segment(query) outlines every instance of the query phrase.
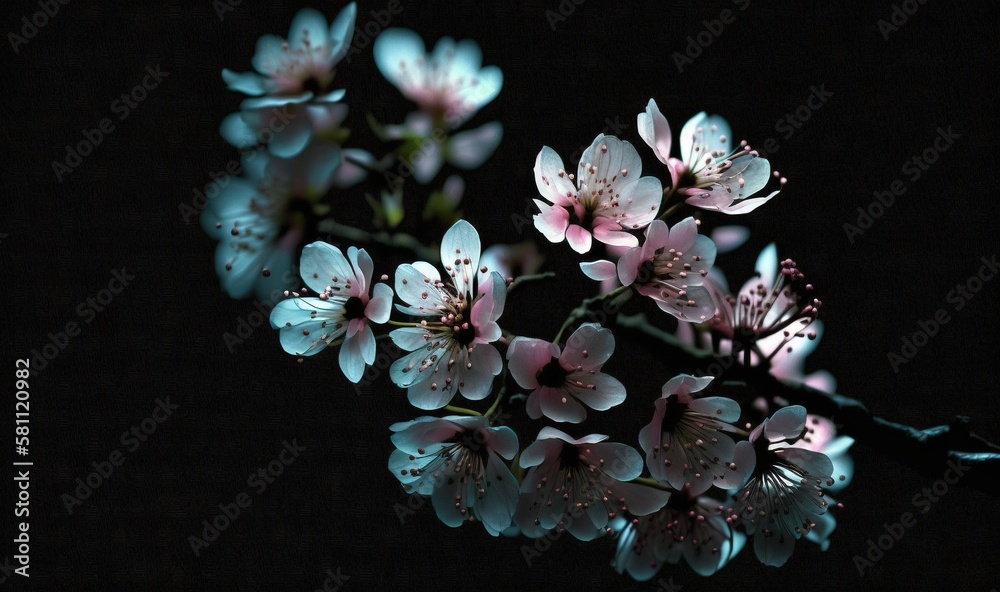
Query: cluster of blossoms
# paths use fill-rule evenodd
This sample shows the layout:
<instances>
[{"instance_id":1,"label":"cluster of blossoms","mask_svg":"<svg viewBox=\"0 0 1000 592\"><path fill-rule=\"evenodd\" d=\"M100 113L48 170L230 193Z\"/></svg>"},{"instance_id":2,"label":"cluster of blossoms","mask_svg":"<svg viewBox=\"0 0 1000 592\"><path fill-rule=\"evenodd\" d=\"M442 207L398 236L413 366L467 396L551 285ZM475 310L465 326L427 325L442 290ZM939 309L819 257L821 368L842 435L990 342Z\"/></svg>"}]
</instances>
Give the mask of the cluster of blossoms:
<instances>
[{"instance_id":1,"label":"cluster of blossoms","mask_svg":"<svg viewBox=\"0 0 1000 592\"><path fill-rule=\"evenodd\" d=\"M359 383L376 360L377 340L388 339L403 352L388 368L389 379L415 408L432 414L392 425L388 467L406 493L429 497L440 521L451 527L480 522L490 535L536 538L563 531L582 541L616 536L613 568L640 581L654 577L665 564L685 563L705 577L723 568L750 540L759 561L775 567L786 563L800 538L826 548L835 525L832 494L846 486L854 470L847 452L853 442L828 420L767 392L749 401L713 393L724 380L683 374L666 379L657 398L639 402L644 424L620 443L601 433L576 433L594 412L609 412L625 403L629 387L614 374L617 339L613 322L583 322L571 315L552 340L505 331L503 314L517 280L541 280L542 257L533 242L484 248L475 226L455 214L434 250L441 261L412 261L380 275L367 249L315 241L302 248L298 271L304 285L276 304L269 318L284 350L301 360L337 346L339 367L349 381ZM681 342L734 359L733 367L757 367L781 379L833 390L833 377L823 371L805 375L805 360L821 337L820 304L794 260L780 259L773 244L760 253L753 277L733 296L715 260L747 239L742 227L719 226L707 235L707 216L749 214L779 193L759 194L778 173L745 142L734 142L725 119L700 113L682 126L679 158L672 156L672 130L653 99L636 117L640 137L666 169L661 177L643 174L642 158L631 142L598 134L571 172L552 148L542 147L533 164L538 198L534 225L543 237L582 255L602 248L608 258L578 262L583 276L601 282L600 302L638 292L638 306L665 313ZM229 87L252 96L223 125L223 136L247 152L245 176L232 180L206 210L205 228L220 240L217 262L227 293L246 296L291 263L307 234L310 209L330 189L358 182L376 158L341 146L344 90L332 90L334 67L345 54L355 22L352 4L328 26L320 13L304 9L294 20L288 42L268 35L259 41L252 74L223 73ZM446 163L463 170L481 165L495 151L503 131L498 122L456 132L501 91L502 75L495 66L482 67L482 54L475 42L442 39L429 54L418 34L389 28L374 43L375 60L384 77L419 107L400 124L377 127L383 138L403 141L393 155L421 185L433 181ZM497 409L517 410L522 401L531 440L500 421ZM276 108L287 109L289 126L254 144ZM461 193L450 180L443 194ZM487 401L488 409L459 406ZM398 195L399 175L387 193Z\"/></svg>"}]
</instances>

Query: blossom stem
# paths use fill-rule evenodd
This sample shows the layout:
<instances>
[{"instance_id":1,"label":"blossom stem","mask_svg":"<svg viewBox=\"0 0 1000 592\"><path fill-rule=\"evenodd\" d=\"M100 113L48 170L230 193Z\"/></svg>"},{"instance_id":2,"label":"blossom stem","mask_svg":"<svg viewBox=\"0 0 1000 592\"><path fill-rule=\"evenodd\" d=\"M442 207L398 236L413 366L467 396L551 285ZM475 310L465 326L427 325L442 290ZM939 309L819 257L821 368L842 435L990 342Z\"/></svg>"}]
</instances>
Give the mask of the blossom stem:
<instances>
[{"instance_id":1,"label":"blossom stem","mask_svg":"<svg viewBox=\"0 0 1000 592\"><path fill-rule=\"evenodd\" d=\"M474 410L466 408L456 406L448 405L444 409L451 412L471 416L481 416L482 414Z\"/></svg>"},{"instance_id":2,"label":"blossom stem","mask_svg":"<svg viewBox=\"0 0 1000 592\"><path fill-rule=\"evenodd\" d=\"M656 219L661 220L665 220L668 216L676 211L681 208L684 204L684 202L679 202L668 208Z\"/></svg>"},{"instance_id":3,"label":"blossom stem","mask_svg":"<svg viewBox=\"0 0 1000 592\"><path fill-rule=\"evenodd\" d=\"M537 274L524 275L516 277L507 287L508 295L518 287L525 284L557 277L557 273L549 271Z\"/></svg>"},{"instance_id":4,"label":"blossom stem","mask_svg":"<svg viewBox=\"0 0 1000 592\"><path fill-rule=\"evenodd\" d=\"M319 232L328 234L357 243L375 244L395 248L400 248L411 252L421 259L432 261L436 260L441 256L436 250L423 244L411 235L404 233L370 232L347 225L340 224L330 218L319 223Z\"/></svg>"},{"instance_id":5,"label":"blossom stem","mask_svg":"<svg viewBox=\"0 0 1000 592\"><path fill-rule=\"evenodd\" d=\"M575 322L586 316L596 316L590 311L590 307L597 303L614 298L623 293L632 291L630 286L621 286L603 295L598 296L586 299L576 308L569 315L564 322L553 340L553 343L559 343L565 331Z\"/></svg>"},{"instance_id":6,"label":"blossom stem","mask_svg":"<svg viewBox=\"0 0 1000 592\"><path fill-rule=\"evenodd\" d=\"M632 480L632 483L640 484L656 488L661 490L673 492L674 490L665 485L658 482L651 478L645 477L639 477Z\"/></svg>"}]
</instances>

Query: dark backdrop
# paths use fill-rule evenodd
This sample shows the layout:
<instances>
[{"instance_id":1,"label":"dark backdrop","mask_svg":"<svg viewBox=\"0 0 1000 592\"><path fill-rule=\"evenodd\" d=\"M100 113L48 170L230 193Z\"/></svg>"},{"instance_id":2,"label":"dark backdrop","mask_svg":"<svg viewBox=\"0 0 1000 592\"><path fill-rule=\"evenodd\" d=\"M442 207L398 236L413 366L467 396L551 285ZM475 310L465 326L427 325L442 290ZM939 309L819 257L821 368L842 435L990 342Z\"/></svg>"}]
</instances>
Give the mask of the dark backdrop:
<instances>
[{"instance_id":1,"label":"dark backdrop","mask_svg":"<svg viewBox=\"0 0 1000 592\"><path fill-rule=\"evenodd\" d=\"M8 319L4 324L5 366L42 348L74 321L80 330L31 382L31 583L37 589L317 589L331 572L349 576L341 590L579 589L656 590L657 583L637 584L610 569L611 541L583 545L564 536L529 568L521 557L522 539L495 539L469 524L453 531L439 523L428 504L400 522L395 505L408 502L386 467L389 423L417 415L385 377L357 393L336 370L335 353L302 366L281 351L273 331L260 327L232 353L222 339L255 309L252 302L225 299L213 271L213 244L178 210L237 154L217 134L219 120L238 106L239 95L226 91L218 73L224 66L246 71L258 35L285 32L300 4L245 0L220 20L209 1L120 6L70 2L16 52L3 47L5 94L2 241ZM465 213L489 243L520 240L511 218L535 192L530 166L543 143L567 157L613 121L625 123L621 136L639 144L634 117L653 96L676 129L699 109L725 115L738 135L762 145L773 136L771 161L790 181L782 195L747 221L755 231L745 251L724 261L731 277L744 276L758 249L773 239L808 272L823 296L827 334L809 366L835 372L842 392L857 396L880 415L926 428L968 414L979 432L996 441L997 285L989 283L909 362L895 373L886 356L945 304L948 291L977 272L980 257L997 253L994 162L997 7L991 2L817 3L791 8L755 0L745 3L562 1L568 17L551 27L545 10L560 11L558 0L531 2L407 2L391 24L416 29L430 42L444 35L475 38L506 76L502 94L476 120L501 119L507 133L494 159L468 179ZM997 498L955 486L862 578L851 561L884 526L914 508L911 498L932 481L860 444L854 451L859 469L828 553L801 542L785 569L764 568L747 550L712 580L703 580L685 568L660 573L685 589L956 589L988 592L996 586ZM356 144L368 143L363 113L398 122L408 106L375 71L369 47L337 73L348 93ZM503 319L511 330L549 336L590 286L568 266L565 285L527 289ZM112 112L112 102L157 64L170 75L78 167L58 182L50 163ZM647 397L676 370L653 354L622 346L607 368ZM246 490L253 503L197 558L186 539ZM853 245L842 227L899 178L907 189ZM125 461L70 515L62 496L117 450ZM274 459L291 438L306 448L263 493L247 487L247 476ZM672 58L727 8L736 16L681 73ZM950 127L961 137L914 181L903 164L933 145L938 128ZM179 407L130 453L119 436L152 415L158 397ZM821 86L834 94L791 135L775 126ZM93 318L79 309L123 268L135 279ZM3 31L17 31L39 7L35 1L17 0L4 4ZM636 403L636 415L601 427L630 443L649 409ZM4 479L5 534L0 557L12 556L14 483ZM366 207L357 190L337 197L334 207L357 213ZM896 31L879 31L897 5L914 13ZM566 245L545 245L550 262L574 260ZM361 1L359 25L384 3ZM4 433L10 433L14 399L5 395ZM406 254L379 258L379 269L389 272ZM311 3L332 18L340 3ZM15 576L0 586L24 590L27 581Z\"/></svg>"}]
</instances>

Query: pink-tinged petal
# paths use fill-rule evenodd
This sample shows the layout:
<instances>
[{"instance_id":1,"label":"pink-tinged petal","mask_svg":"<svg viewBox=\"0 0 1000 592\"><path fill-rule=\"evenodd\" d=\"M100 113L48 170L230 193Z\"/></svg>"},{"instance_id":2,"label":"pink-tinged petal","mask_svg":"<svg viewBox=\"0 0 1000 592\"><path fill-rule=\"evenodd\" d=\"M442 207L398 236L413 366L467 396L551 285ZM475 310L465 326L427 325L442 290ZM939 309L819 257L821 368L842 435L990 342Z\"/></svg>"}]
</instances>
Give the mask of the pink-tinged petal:
<instances>
[{"instance_id":1,"label":"pink-tinged petal","mask_svg":"<svg viewBox=\"0 0 1000 592\"><path fill-rule=\"evenodd\" d=\"M643 245L642 254L643 258L651 258L657 250L664 249L670 242L670 229L664 221L660 220L655 220L646 228L645 235L646 239Z\"/></svg>"},{"instance_id":2,"label":"pink-tinged petal","mask_svg":"<svg viewBox=\"0 0 1000 592\"><path fill-rule=\"evenodd\" d=\"M574 439L563 431L546 425L539 433L537 437L538 440L545 439L559 439L574 445L599 443L608 439L608 435L596 434L591 434L578 439Z\"/></svg>"},{"instance_id":3,"label":"pink-tinged petal","mask_svg":"<svg viewBox=\"0 0 1000 592\"><path fill-rule=\"evenodd\" d=\"M622 481L629 481L640 476L644 465L642 457L634 448L625 444L613 442L598 442L581 447L581 452L588 460L592 464L600 468L602 472L610 478Z\"/></svg>"},{"instance_id":4,"label":"pink-tinged petal","mask_svg":"<svg viewBox=\"0 0 1000 592\"><path fill-rule=\"evenodd\" d=\"M302 8L294 17L289 32L288 42L294 49L307 49L311 46L321 47L329 41L329 30L325 16L317 10L309 8Z\"/></svg>"},{"instance_id":5,"label":"pink-tinged petal","mask_svg":"<svg viewBox=\"0 0 1000 592\"><path fill-rule=\"evenodd\" d=\"M579 423L586 419L586 409L574 398L564 393L561 389L542 387L536 391L542 412L544 416L554 421L573 423Z\"/></svg>"},{"instance_id":6,"label":"pink-tinged petal","mask_svg":"<svg viewBox=\"0 0 1000 592\"><path fill-rule=\"evenodd\" d=\"M698 227L697 223L693 217L688 217L673 226L670 233L670 247L679 251L686 252L694 244L698 237Z\"/></svg>"},{"instance_id":7,"label":"pink-tinged petal","mask_svg":"<svg viewBox=\"0 0 1000 592\"><path fill-rule=\"evenodd\" d=\"M492 429L488 434L487 446L494 451L500 456L508 460L512 460L517 453L518 449L518 441L516 433L508 427L504 426L499 426Z\"/></svg>"},{"instance_id":8,"label":"pink-tinged petal","mask_svg":"<svg viewBox=\"0 0 1000 592\"><path fill-rule=\"evenodd\" d=\"M416 261L411 264L413 268L417 270L427 278L428 278L433 282L440 280L440 274L436 266L430 263L422 261Z\"/></svg>"},{"instance_id":9,"label":"pink-tinged petal","mask_svg":"<svg viewBox=\"0 0 1000 592\"><path fill-rule=\"evenodd\" d=\"M491 157L499 145L503 135L503 125L499 122L490 122L478 128L453 135L447 146L447 159L449 163L458 168L465 170L477 169Z\"/></svg>"},{"instance_id":10,"label":"pink-tinged petal","mask_svg":"<svg viewBox=\"0 0 1000 592\"><path fill-rule=\"evenodd\" d=\"M622 230L620 226L616 223L600 223L601 218L597 218L594 223L593 230L594 237L599 241L607 245L623 247L633 247L638 245L638 240L636 236ZM610 220L606 218L602 220Z\"/></svg>"},{"instance_id":11,"label":"pink-tinged petal","mask_svg":"<svg viewBox=\"0 0 1000 592\"><path fill-rule=\"evenodd\" d=\"M337 64L347 53L352 42L355 28L357 10L356 3L352 2L345 7L335 18L331 24L329 30L329 37L332 43L330 59L331 66Z\"/></svg>"},{"instance_id":12,"label":"pink-tinged petal","mask_svg":"<svg viewBox=\"0 0 1000 592\"><path fill-rule=\"evenodd\" d=\"M304 281L309 288L318 294L323 293L328 286L336 288L335 294L347 294L346 286L348 282L354 283L355 275L352 267L339 249L324 242L318 241L305 246L300 260L301 274Z\"/></svg>"},{"instance_id":13,"label":"pink-tinged petal","mask_svg":"<svg viewBox=\"0 0 1000 592\"><path fill-rule=\"evenodd\" d=\"M538 389L537 373L555 357L559 357L559 347L546 341L538 339L522 337L516 337L510 343L507 350L508 368L512 376L520 387L527 389Z\"/></svg>"},{"instance_id":14,"label":"pink-tinged petal","mask_svg":"<svg viewBox=\"0 0 1000 592\"><path fill-rule=\"evenodd\" d=\"M388 81L409 96L406 91L409 87L408 83L419 67L417 60L426 60L424 42L418 34L412 30L399 28L391 28L384 31L376 37L373 49L373 53L378 69Z\"/></svg>"},{"instance_id":15,"label":"pink-tinged petal","mask_svg":"<svg viewBox=\"0 0 1000 592\"><path fill-rule=\"evenodd\" d=\"M566 239L572 249L577 252L583 254L590 250L592 242L592 237L590 232L579 225L571 224L566 231Z\"/></svg>"},{"instance_id":16,"label":"pink-tinged petal","mask_svg":"<svg viewBox=\"0 0 1000 592\"><path fill-rule=\"evenodd\" d=\"M574 396L590 408L599 411L604 411L622 403L626 397L626 390L620 381L607 374L596 372L598 373L581 376L580 381L586 384L592 384L594 388L582 388L574 391Z\"/></svg>"},{"instance_id":17,"label":"pink-tinged petal","mask_svg":"<svg viewBox=\"0 0 1000 592\"><path fill-rule=\"evenodd\" d=\"M740 406L737 402L727 398L721 397L703 397L705 398L696 399L689 404L689 409L696 412L709 416L719 421L731 423L738 421L741 414Z\"/></svg>"},{"instance_id":18,"label":"pink-tinged petal","mask_svg":"<svg viewBox=\"0 0 1000 592\"><path fill-rule=\"evenodd\" d=\"M374 268L374 265L371 256L363 249L358 249L352 246L348 248L348 257L355 272L355 276L359 285L357 289L353 291L357 294L367 294L367 288L370 283Z\"/></svg>"},{"instance_id":19,"label":"pink-tinged petal","mask_svg":"<svg viewBox=\"0 0 1000 592\"><path fill-rule=\"evenodd\" d=\"M541 438L541 432L535 442L525 448L522 452L518 463L521 467L526 469L531 467L540 465L548 458L557 456L565 444L561 439L547 438Z\"/></svg>"},{"instance_id":20,"label":"pink-tinged petal","mask_svg":"<svg viewBox=\"0 0 1000 592\"><path fill-rule=\"evenodd\" d=\"M365 326L353 336L348 336L342 345L339 355L339 364L346 377L353 383L359 382L364 374L365 366L374 362L376 353L375 336L369 327Z\"/></svg>"},{"instance_id":21,"label":"pink-tinged petal","mask_svg":"<svg viewBox=\"0 0 1000 592\"><path fill-rule=\"evenodd\" d=\"M679 296L678 292L664 290L654 286L639 286L635 289L643 295L653 298L658 307L663 311L682 321L689 322L704 322L715 314L716 306L711 294L701 286L689 286L685 291L685 296Z\"/></svg>"},{"instance_id":22,"label":"pink-tinged petal","mask_svg":"<svg viewBox=\"0 0 1000 592\"><path fill-rule=\"evenodd\" d=\"M525 403L525 408L529 418L536 420L541 418L543 415L540 403L540 398L541 394L537 388L529 394Z\"/></svg>"},{"instance_id":23,"label":"pink-tinged petal","mask_svg":"<svg viewBox=\"0 0 1000 592\"><path fill-rule=\"evenodd\" d=\"M717 486L726 489L732 489L742 487L748 478L753 472L756 467L757 460L753 444L747 441L742 441L736 444L733 461L735 468L725 467L723 477L715 482Z\"/></svg>"},{"instance_id":24,"label":"pink-tinged petal","mask_svg":"<svg viewBox=\"0 0 1000 592\"><path fill-rule=\"evenodd\" d=\"M633 483L617 483L610 488L616 498L624 498L627 511L631 514L637 516L643 516L651 514L663 508L669 500L671 493L657 488Z\"/></svg>"},{"instance_id":25,"label":"pink-tinged petal","mask_svg":"<svg viewBox=\"0 0 1000 592\"><path fill-rule=\"evenodd\" d=\"M828 456L822 453L795 447L774 449L773 454L807 473L811 479L818 480L826 480L832 476L834 469L833 464Z\"/></svg>"},{"instance_id":26,"label":"pink-tinged petal","mask_svg":"<svg viewBox=\"0 0 1000 592\"><path fill-rule=\"evenodd\" d=\"M347 337L352 337L367 327L365 319L361 318L351 319L348 323Z\"/></svg>"},{"instance_id":27,"label":"pink-tinged petal","mask_svg":"<svg viewBox=\"0 0 1000 592\"><path fill-rule=\"evenodd\" d=\"M540 208L540 213L533 216L534 225L539 232L552 243L558 243L564 240L567 228L569 224L569 211L563 207L546 204L538 200L533 201Z\"/></svg>"},{"instance_id":28,"label":"pink-tinged petal","mask_svg":"<svg viewBox=\"0 0 1000 592\"><path fill-rule=\"evenodd\" d=\"M436 139L425 139L414 153L412 164L413 168L413 177L419 184L424 185L430 183L439 173L444 163L444 159L442 143Z\"/></svg>"},{"instance_id":29,"label":"pink-tinged petal","mask_svg":"<svg viewBox=\"0 0 1000 592\"><path fill-rule=\"evenodd\" d=\"M393 295L392 289L386 283L378 283L373 287L371 299L366 306L365 311L365 316L372 322L376 324L383 324L390 318Z\"/></svg>"},{"instance_id":30,"label":"pink-tinged petal","mask_svg":"<svg viewBox=\"0 0 1000 592\"><path fill-rule=\"evenodd\" d=\"M663 192L662 184L657 178L648 176L639 178L629 189L620 193L618 199L614 201L610 207L596 211L595 216L614 220L618 224L625 229L636 230L644 228L655 219L661 203Z\"/></svg>"},{"instance_id":31,"label":"pink-tinged petal","mask_svg":"<svg viewBox=\"0 0 1000 592\"><path fill-rule=\"evenodd\" d=\"M589 278L598 281L604 281L617 278L617 273L616 266L613 262L605 260L590 262L580 262L581 271Z\"/></svg>"},{"instance_id":32,"label":"pink-tinged petal","mask_svg":"<svg viewBox=\"0 0 1000 592\"><path fill-rule=\"evenodd\" d=\"M727 253L733 251L746 242L750 235L750 231L748 227L737 225L718 226L713 230L710 236L712 242L716 245L718 253Z\"/></svg>"},{"instance_id":33,"label":"pink-tinged petal","mask_svg":"<svg viewBox=\"0 0 1000 592\"><path fill-rule=\"evenodd\" d=\"M644 113L640 113L637 118L638 132L647 145L652 148L657 158L664 164L668 163L672 146L672 133L666 118L662 114L654 100L650 98Z\"/></svg>"},{"instance_id":34,"label":"pink-tinged petal","mask_svg":"<svg viewBox=\"0 0 1000 592\"><path fill-rule=\"evenodd\" d=\"M475 347L468 356L468 360L472 368L462 368L459 374L460 378L459 390L464 397L470 400L481 400L490 394L494 377L500 373L503 364L502 357L492 345L482 344Z\"/></svg>"},{"instance_id":35,"label":"pink-tinged petal","mask_svg":"<svg viewBox=\"0 0 1000 592\"><path fill-rule=\"evenodd\" d=\"M433 314L444 307L440 293L433 285L433 281L411 264L403 264L397 267L395 278L395 290L400 299L411 306L410 314L421 315Z\"/></svg>"},{"instance_id":36,"label":"pink-tinged petal","mask_svg":"<svg viewBox=\"0 0 1000 592\"><path fill-rule=\"evenodd\" d=\"M630 286L635 282L638 272L643 260L642 248L638 247L634 247L625 252L619 260L617 265L618 277L623 286Z\"/></svg>"},{"instance_id":37,"label":"pink-tinged petal","mask_svg":"<svg viewBox=\"0 0 1000 592\"><path fill-rule=\"evenodd\" d=\"M777 195L780 191L775 191L767 196L755 198L743 199L721 210L724 214L746 214L752 212L769 201L769 200Z\"/></svg>"},{"instance_id":38,"label":"pink-tinged petal","mask_svg":"<svg viewBox=\"0 0 1000 592\"><path fill-rule=\"evenodd\" d=\"M614 350L615 340L612 331L595 323L584 323L565 341L567 342L559 359L564 368L582 368L583 373L598 369L609 359Z\"/></svg>"},{"instance_id":39,"label":"pink-tinged petal","mask_svg":"<svg viewBox=\"0 0 1000 592\"><path fill-rule=\"evenodd\" d=\"M395 345L406 351L413 351L426 346L429 333L426 329L414 327L398 328L389 333L390 337Z\"/></svg>"},{"instance_id":40,"label":"pink-tinged petal","mask_svg":"<svg viewBox=\"0 0 1000 592\"><path fill-rule=\"evenodd\" d=\"M627 195L641 176L642 166L641 159L632 144L614 137L600 134L584 152L581 158L577 181L582 194L585 184L602 185L610 186L613 194Z\"/></svg>"},{"instance_id":41,"label":"pink-tinged petal","mask_svg":"<svg viewBox=\"0 0 1000 592\"><path fill-rule=\"evenodd\" d=\"M731 152L734 146L731 130L725 119L716 115L709 116L705 112L701 112L690 119L683 127L679 138L680 142L681 156L688 166L697 169L704 160L705 155L715 151L726 153Z\"/></svg>"},{"instance_id":42,"label":"pink-tinged petal","mask_svg":"<svg viewBox=\"0 0 1000 592\"><path fill-rule=\"evenodd\" d=\"M663 385L661 392L663 398L667 397L672 394L682 394L686 395L704 390L715 378L711 376L699 377L685 374L681 374L671 379Z\"/></svg>"},{"instance_id":43,"label":"pink-tinged petal","mask_svg":"<svg viewBox=\"0 0 1000 592\"><path fill-rule=\"evenodd\" d=\"M806 409L800 405L793 405L779 410L772 415L765 429L765 435L769 442L779 442L796 438L801 434L805 427L806 413Z\"/></svg>"},{"instance_id":44,"label":"pink-tinged petal","mask_svg":"<svg viewBox=\"0 0 1000 592\"><path fill-rule=\"evenodd\" d=\"M537 154L534 170L535 180L539 193L550 202L557 205L570 207L574 204L572 196L576 194L576 189L568 178L569 172L565 171L563 161L553 149L546 146Z\"/></svg>"}]
</instances>

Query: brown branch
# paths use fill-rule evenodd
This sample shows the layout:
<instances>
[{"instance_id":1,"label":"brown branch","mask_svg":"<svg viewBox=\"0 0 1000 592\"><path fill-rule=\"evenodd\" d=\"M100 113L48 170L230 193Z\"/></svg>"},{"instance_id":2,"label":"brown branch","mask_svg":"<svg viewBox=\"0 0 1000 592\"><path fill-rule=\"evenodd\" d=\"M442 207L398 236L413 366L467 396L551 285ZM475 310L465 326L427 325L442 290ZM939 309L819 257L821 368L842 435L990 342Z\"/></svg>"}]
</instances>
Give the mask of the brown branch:
<instances>
[{"instance_id":1,"label":"brown branch","mask_svg":"<svg viewBox=\"0 0 1000 592\"><path fill-rule=\"evenodd\" d=\"M838 425L843 433L850 435L858 442L877 450L931 479L940 479L950 463L965 471L961 483L1000 497L996 476L1000 471L1000 447L970 431L969 417L955 417L948 424L922 429L894 422L874 415L857 399L841 394L827 393L802 384L779 379L759 368L744 368L731 356L718 354L690 346L671 334L651 325L643 314L629 315L610 314L605 326L616 328L616 333L663 355L656 356L672 365L700 369L692 374L715 375L722 377L722 389L736 389L744 394L780 397L794 404L801 404L814 413L828 417ZM596 303L587 301L591 308Z\"/></svg>"}]
</instances>

